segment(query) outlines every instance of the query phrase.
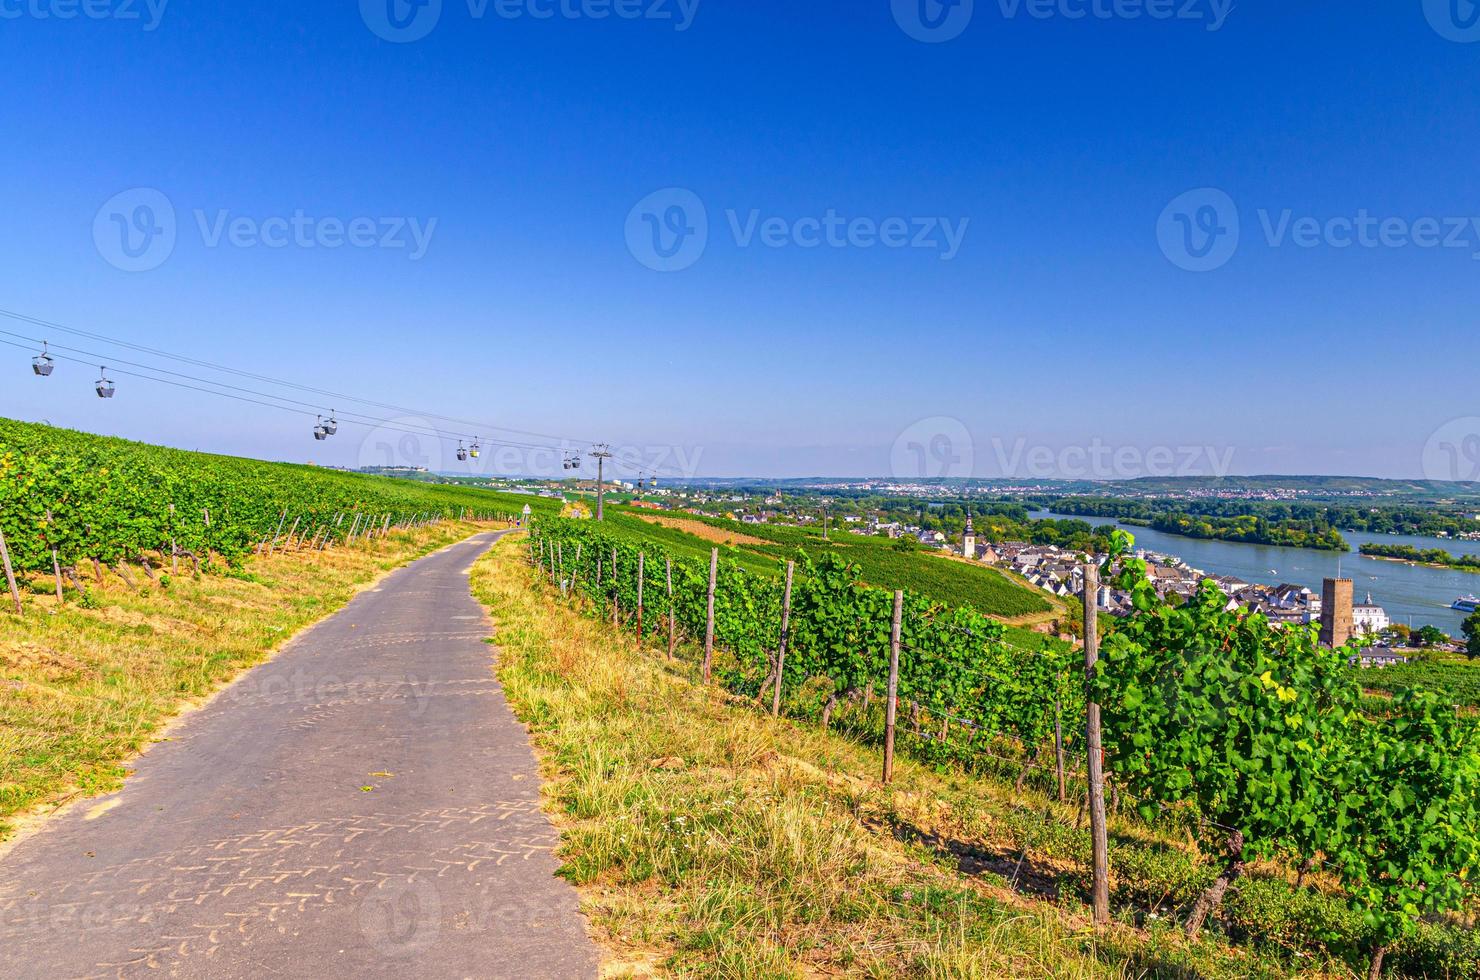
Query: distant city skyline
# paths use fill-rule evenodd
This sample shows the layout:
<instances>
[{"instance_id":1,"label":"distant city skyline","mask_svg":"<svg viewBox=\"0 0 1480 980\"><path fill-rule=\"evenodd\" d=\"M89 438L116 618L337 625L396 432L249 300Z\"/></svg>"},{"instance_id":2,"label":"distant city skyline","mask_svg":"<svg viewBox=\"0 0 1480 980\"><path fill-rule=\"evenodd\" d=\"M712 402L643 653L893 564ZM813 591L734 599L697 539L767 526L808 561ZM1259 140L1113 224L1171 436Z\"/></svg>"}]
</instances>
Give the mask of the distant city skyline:
<instances>
[{"instance_id":1,"label":"distant city skyline","mask_svg":"<svg viewBox=\"0 0 1480 980\"><path fill-rule=\"evenodd\" d=\"M1421 2L1347 11L1198 2L1160 18L1147 5L869 2L839 8L759 2L437 4L396 8L370 0L317 5L96 4L71 17L57 0L36 0L7 12L0 47L9 172L0 309L327 390L555 437L556 452L598 440L636 448L661 476L1122 478L1183 473L1365 475L1405 479L1480 477L1480 422L1469 359L1480 292L1476 101L1465 97L1480 69L1480 32ZM308 416L128 377L124 359L201 372L108 347L43 379L28 375L29 337L67 343L65 336L0 319L0 414L187 448L344 466L454 458L460 436L500 437L469 425L442 439L348 425L327 443L312 440L313 414L354 408L298 392ZM97 400L90 388L101 366L116 369L117 397ZM419 431L418 416L359 408ZM540 471L525 455L481 459Z\"/></svg>"}]
</instances>

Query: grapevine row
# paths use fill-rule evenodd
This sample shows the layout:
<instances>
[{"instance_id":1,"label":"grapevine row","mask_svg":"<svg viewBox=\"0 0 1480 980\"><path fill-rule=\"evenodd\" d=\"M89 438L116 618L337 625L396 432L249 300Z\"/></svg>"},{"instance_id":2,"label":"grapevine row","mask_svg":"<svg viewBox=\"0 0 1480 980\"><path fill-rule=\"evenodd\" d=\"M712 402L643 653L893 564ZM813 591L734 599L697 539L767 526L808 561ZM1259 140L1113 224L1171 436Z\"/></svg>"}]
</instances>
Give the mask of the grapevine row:
<instances>
[{"instance_id":1,"label":"grapevine row","mask_svg":"<svg viewBox=\"0 0 1480 980\"><path fill-rule=\"evenodd\" d=\"M486 518L514 511L523 503L482 490L439 486L324 469L194 453L0 419L0 527L17 573L51 572L54 558L63 569L95 561L110 567L148 554L191 555L208 564L213 558L234 565L264 542L289 531L285 523L316 529L324 540L344 540L357 525L363 534L373 517L377 527L459 516Z\"/></svg>"},{"instance_id":2,"label":"grapevine row","mask_svg":"<svg viewBox=\"0 0 1480 980\"><path fill-rule=\"evenodd\" d=\"M1027 752L1045 745L1059 719L1065 733L1082 733L1089 699L1103 708L1105 763L1118 788L1152 823L1171 816L1201 828L1206 852L1223 855L1221 871L1187 918L1194 935L1254 860L1264 858L1322 870L1340 882L1352 905L1363 917L1376 976L1387 952L1426 921L1436 924L1475 906L1480 869L1480 725L1428 693L1405 691L1381 717L1364 712L1361 692L1347 663L1352 650L1322 648L1313 628L1284 628L1228 604L1212 583L1186 604L1172 606L1157 597L1142 562L1126 558L1117 585L1134 594L1137 613L1115 624L1103 641L1101 662L1088 679L1069 652L1019 650L1003 642L1001 626L968 608L947 608L914 595L904 597L899 699L937 754L951 743L918 724L922 714L938 725L1011 737ZM657 542L634 543L585 520L537 521L530 545L533 558L565 592L581 596L602 616L633 619L641 596L643 637L662 641L671 617L686 637L703 637L708 626L709 564L669 553ZM791 695L818 681L835 700L883 691L888 671L892 609L889 593L860 585L857 572L835 556L802 557L795 582L782 686ZM760 695L774 679L784 595L781 580L720 561L714 591L714 636L730 655L717 663L720 681L740 695ZM973 737L971 748L951 756L971 763L996 757ZM1129 553L1130 537L1118 531L1116 552ZM1010 761L1023 768L1045 768L1020 758Z\"/></svg>"},{"instance_id":3,"label":"grapevine row","mask_svg":"<svg viewBox=\"0 0 1480 980\"><path fill-rule=\"evenodd\" d=\"M1082 672L1067 649L1022 650L1005 642L1003 626L967 607L949 607L909 593L904 602L899 692L913 726L944 727L1008 738L1035 754L1051 743L1061 711L1064 733L1073 736L1083 729ZM885 689L888 677L892 599L890 593L861 584L858 568L831 554L814 558L799 552L781 680L783 696L789 699L821 681L824 718L840 703L869 703ZM642 636L661 642L667 635L670 613L678 631L688 637L704 637L708 622L709 564L656 546L634 542L587 521L556 519L537 522L533 546L545 553L559 583L603 613L635 621L642 562ZM768 699L774 683L785 587L782 576L757 575L728 560L717 563L714 619L716 644L730 654L717 664L721 682L737 694ZM970 747L937 740L931 750L934 756L953 755L963 761L989 757L990 739L972 738Z\"/></svg>"}]
</instances>

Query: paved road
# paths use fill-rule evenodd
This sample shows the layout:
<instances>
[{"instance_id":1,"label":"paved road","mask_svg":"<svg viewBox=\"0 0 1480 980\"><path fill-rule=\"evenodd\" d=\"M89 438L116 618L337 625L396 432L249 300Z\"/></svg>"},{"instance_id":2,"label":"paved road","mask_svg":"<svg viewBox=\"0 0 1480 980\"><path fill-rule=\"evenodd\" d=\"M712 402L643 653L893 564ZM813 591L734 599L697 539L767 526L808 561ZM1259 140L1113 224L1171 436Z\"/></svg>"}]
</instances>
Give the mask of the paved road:
<instances>
[{"instance_id":1,"label":"paved road","mask_svg":"<svg viewBox=\"0 0 1480 980\"><path fill-rule=\"evenodd\" d=\"M539 774L523 728L514 719L491 672L490 623L469 593L467 570L498 535L484 534L402 569L290 644L275 660L250 672L143 757L122 792L73 808L0 861L0 978L114 977L594 977L597 954L584 932L573 889L554 876L556 835L539 807Z\"/></svg>"}]
</instances>

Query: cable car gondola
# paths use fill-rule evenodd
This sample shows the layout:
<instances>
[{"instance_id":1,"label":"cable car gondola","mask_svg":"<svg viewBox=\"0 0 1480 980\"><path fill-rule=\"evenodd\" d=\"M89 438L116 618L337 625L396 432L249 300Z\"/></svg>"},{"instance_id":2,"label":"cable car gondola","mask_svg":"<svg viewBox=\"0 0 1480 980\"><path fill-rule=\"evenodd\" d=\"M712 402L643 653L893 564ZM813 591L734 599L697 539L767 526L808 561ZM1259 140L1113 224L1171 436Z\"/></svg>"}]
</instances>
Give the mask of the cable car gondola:
<instances>
[{"instance_id":1,"label":"cable car gondola","mask_svg":"<svg viewBox=\"0 0 1480 980\"><path fill-rule=\"evenodd\" d=\"M468 451L469 456L474 459L478 459L481 454L481 447L478 439L475 439Z\"/></svg>"},{"instance_id":2,"label":"cable car gondola","mask_svg":"<svg viewBox=\"0 0 1480 980\"><path fill-rule=\"evenodd\" d=\"M34 358L32 363L34 375L43 377L50 376L53 372L54 368L54 364L53 360L47 351L47 345L44 341L43 346L43 352L38 356Z\"/></svg>"},{"instance_id":3,"label":"cable car gondola","mask_svg":"<svg viewBox=\"0 0 1480 980\"><path fill-rule=\"evenodd\" d=\"M337 434L338 424L337 419L332 412L330 417L327 421L321 422L321 426L327 436L332 436Z\"/></svg>"},{"instance_id":4,"label":"cable car gondola","mask_svg":"<svg viewBox=\"0 0 1480 980\"><path fill-rule=\"evenodd\" d=\"M323 424L322 416L318 416L318 422L313 430L313 435L316 441L326 441L330 434L327 425Z\"/></svg>"},{"instance_id":5,"label":"cable car gondola","mask_svg":"<svg viewBox=\"0 0 1480 980\"><path fill-rule=\"evenodd\" d=\"M98 397L105 399L109 399L113 398L116 390L114 384L106 376L106 367L100 368L100 379L96 382L95 389Z\"/></svg>"},{"instance_id":6,"label":"cable car gondola","mask_svg":"<svg viewBox=\"0 0 1480 980\"><path fill-rule=\"evenodd\" d=\"M468 457L468 451L460 440L457 452L457 459L461 462L467 461Z\"/></svg>"}]
</instances>

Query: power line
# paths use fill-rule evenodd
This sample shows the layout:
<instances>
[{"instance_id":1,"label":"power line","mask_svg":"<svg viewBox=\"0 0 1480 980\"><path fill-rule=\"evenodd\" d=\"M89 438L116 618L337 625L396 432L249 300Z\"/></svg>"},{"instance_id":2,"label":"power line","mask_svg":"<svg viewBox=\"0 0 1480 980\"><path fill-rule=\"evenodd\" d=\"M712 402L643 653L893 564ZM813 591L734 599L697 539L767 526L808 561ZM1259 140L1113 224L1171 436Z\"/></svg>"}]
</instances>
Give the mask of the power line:
<instances>
[{"instance_id":1,"label":"power line","mask_svg":"<svg viewBox=\"0 0 1480 980\"><path fill-rule=\"evenodd\" d=\"M53 348L85 355L93 361L128 365L154 374L139 374L121 370L116 373L243 402L311 416L324 414L322 405L273 393L188 374L80 348L51 344ZM231 368L55 324L9 311L0 310L0 315L82 336L92 337L107 343L221 371L237 376L368 405L379 406L435 419L459 422L452 417L297 384ZM408 422L331 409L331 416L341 416L350 424L443 440L462 439L480 443L482 432L441 431L429 426L424 429ZM583 441L529 433L490 424L484 431L516 433L557 440L557 445L526 442L517 439L497 438L494 444L524 450L548 451L561 455L570 453ZM634 469L643 469L683 478L686 474L660 463L648 464L639 459L613 454L618 461ZM45 346L46 340L7 330L0 330L0 334ZM86 363L90 362L58 354L53 359ZM28 349L21 344L0 340L10 346ZM171 381L155 374L167 375L182 381ZM301 409L317 409L313 413Z\"/></svg>"},{"instance_id":2,"label":"power line","mask_svg":"<svg viewBox=\"0 0 1480 980\"><path fill-rule=\"evenodd\" d=\"M595 440L581 439L517 429L488 422L464 419L426 410L370 399L261 374L73 327L14 311L0 309L0 316L37 326L194 366L276 386L319 395L345 403L353 403L473 427L478 433L451 433L455 437L479 439L483 433L504 433L552 441L558 445L530 443L512 439L496 439L496 443L518 448L567 450L570 446L594 444ZM251 392L262 397L286 401L295 401L278 395L230 386L223 383L167 371L161 368L136 364L134 366L187 378L200 383ZM641 460L630 460L617 456L619 461L636 469L665 470L672 476L687 477L680 469L658 465L644 465ZM108 355L92 355L123 363L121 359ZM27 338L38 344L44 341ZM11 336L22 336L7 332Z\"/></svg>"}]
</instances>

